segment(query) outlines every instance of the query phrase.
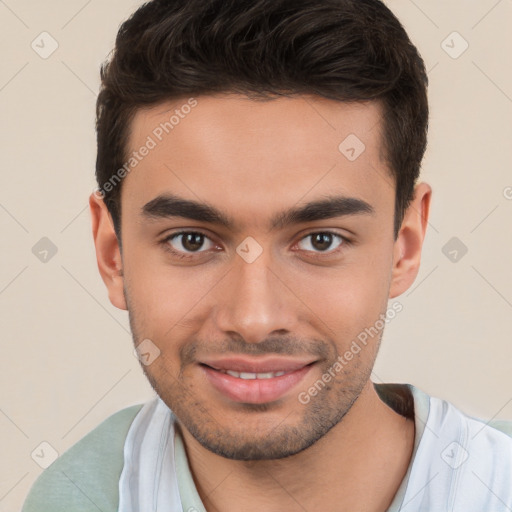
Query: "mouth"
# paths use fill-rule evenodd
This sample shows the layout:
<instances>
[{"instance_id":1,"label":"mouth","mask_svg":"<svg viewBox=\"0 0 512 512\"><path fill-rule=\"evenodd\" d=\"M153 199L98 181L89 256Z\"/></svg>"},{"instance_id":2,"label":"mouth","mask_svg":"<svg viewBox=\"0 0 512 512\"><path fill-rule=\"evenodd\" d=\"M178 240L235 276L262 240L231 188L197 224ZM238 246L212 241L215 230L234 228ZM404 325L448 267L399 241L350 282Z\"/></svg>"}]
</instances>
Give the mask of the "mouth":
<instances>
[{"instance_id":1,"label":"mouth","mask_svg":"<svg viewBox=\"0 0 512 512\"><path fill-rule=\"evenodd\" d=\"M238 403L258 404L269 403L282 398L301 382L311 370L317 361L305 360L267 359L263 360L235 358L203 362L199 366L213 388L225 398Z\"/></svg>"}]
</instances>

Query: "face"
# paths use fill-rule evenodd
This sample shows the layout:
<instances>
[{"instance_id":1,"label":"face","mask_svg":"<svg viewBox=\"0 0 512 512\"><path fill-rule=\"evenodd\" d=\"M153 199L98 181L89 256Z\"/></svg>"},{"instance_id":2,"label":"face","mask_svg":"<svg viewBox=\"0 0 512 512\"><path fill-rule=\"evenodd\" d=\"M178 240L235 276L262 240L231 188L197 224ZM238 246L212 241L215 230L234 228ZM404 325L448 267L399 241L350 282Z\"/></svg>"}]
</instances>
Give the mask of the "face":
<instances>
[{"instance_id":1,"label":"face","mask_svg":"<svg viewBox=\"0 0 512 512\"><path fill-rule=\"evenodd\" d=\"M174 412L180 423L202 446L225 457L244 460L280 458L300 452L317 441L343 418L369 381L381 334L369 339L349 361L343 357L364 330L375 325L386 311L397 248L393 235L394 183L383 159L379 104L347 104L314 97L283 98L262 102L235 95L197 97L192 108L183 108L188 99L138 111L133 121L128 152L138 151L141 158L124 180L121 193L122 275L109 285L113 304L128 308L134 340L146 355L142 366L155 391ZM169 121L175 110L180 112L166 134L161 124Z\"/></svg>"}]
</instances>

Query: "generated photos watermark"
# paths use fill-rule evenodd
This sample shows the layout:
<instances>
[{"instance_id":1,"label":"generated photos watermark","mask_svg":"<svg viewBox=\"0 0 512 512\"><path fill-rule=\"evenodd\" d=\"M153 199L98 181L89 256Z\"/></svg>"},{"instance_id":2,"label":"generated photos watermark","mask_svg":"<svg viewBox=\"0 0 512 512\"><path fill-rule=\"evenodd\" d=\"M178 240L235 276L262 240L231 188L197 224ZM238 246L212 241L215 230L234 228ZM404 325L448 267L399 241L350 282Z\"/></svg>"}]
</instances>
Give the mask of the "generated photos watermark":
<instances>
[{"instance_id":1,"label":"generated photos watermark","mask_svg":"<svg viewBox=\"0 0 512 512\"><path fill-rule=\"evenodd\" d=\"M137 150L132 152L130 156L124 164L100 187L93 192L99 199L104 199L107 193L110 193L131 171L138 166L140 162L154 150L163 139L191 112L193 108L197 106L198 102L195 98L189 98L188 101L179 108L175 109L173 115L170 116L169 120L161 123L153 129L151 135L148 135L144 144Z\"/></svg>"},{"instance_id":2,"label":"generated photos watermark","mask_svg":"<svg viewBox=\"0 0 512 512\"><path fill-rule=\"evenodd\" d=\"M326 372L311 386L305 391L300 392L298 396L298 401L304 405L308 404L311 400L311 398L317 396L320 391L339 374L362 349L367 346L368 342L380 334L386 325L398 315L403 309L403 305L399 301L395 302L387 309L385 314L380 313L379 318L371 327L366 328L358 334L357 339L353 340L350 346L343 354L338 356L336 360Z\"/></svg>"}]
</instances>

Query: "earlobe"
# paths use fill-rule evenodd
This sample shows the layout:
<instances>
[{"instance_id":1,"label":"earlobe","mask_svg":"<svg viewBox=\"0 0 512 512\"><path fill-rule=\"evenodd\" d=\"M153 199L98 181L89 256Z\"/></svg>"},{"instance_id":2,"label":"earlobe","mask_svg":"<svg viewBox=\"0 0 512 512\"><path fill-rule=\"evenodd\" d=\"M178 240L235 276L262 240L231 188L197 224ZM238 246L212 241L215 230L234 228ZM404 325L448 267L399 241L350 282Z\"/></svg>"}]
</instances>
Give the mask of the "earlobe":
<instances>
[{"instance_id":1,"label":"earlobe","mask_svg":"<svg viewBox=\"0 0 512 512\"><path fill-rule=\"evenodd\" d=\"M432 193L431 187L425 183L420 183L415 188L415 195L406 212L396 241L394 245L394 250L391 282L389 294L389 298L393 298L403 294L412 285L418 273L421 259L421 252L428 222L431 197Z\"/></svg>"},{"instance_id":2,"label":"earlobe","mask_svg":"<svg viewBox=\"0 0 512 512\"><path fill-rule=\"evenodd\" d=\"M96 252L96 256L99 272L107 288L110 300L113 305L120 309L127 310L124 294L124 283L121 252L110 214L102 198L101 198L94 193L90 195L89 203L92 221L92 226L93 236Z\"/></svg>"}]
</instances>

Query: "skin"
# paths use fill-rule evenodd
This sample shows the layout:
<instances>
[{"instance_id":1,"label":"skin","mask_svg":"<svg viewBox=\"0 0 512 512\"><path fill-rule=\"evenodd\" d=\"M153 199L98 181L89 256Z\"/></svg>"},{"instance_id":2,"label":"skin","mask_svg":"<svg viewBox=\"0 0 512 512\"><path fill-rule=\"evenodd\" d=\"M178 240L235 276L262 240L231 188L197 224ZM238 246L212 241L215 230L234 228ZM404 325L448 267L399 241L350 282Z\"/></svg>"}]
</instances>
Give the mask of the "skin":
<instances>
[{"instance_id":1,"label":"skin","mask_svg":"<svg viewBox=\"0 0 512 512\"><path fill-rule=\"evenodd\" d=\"M160 351L160 356L143 369L154 388L176 415L198 491L208 511L348 510L384 511L391 502L410 463L414 439L414 423L393 411L379 399L370 377L382 333L372 339L307 405L297 398L321 378L364 329L374 325L388 307L388 299L397 297L410 287L418 273L432 190L425 182L416 185L414 198L406 213L397 240L393 238L394 182L383 158L381 112L376 102L347 104L312 96L299 96L262 102L234 94L197 97L198 105L125 177L122 187L121 251L104 201L92 194L90 202L99 270L114 306L129 311L135 345L148 338ZM227 354L261 358L273 355L314 359L307 376L279 399L261 404L235 402L212 387L199 362ZM270 222L278 213L335 195L355 198L367 202L374 211L295 223L270 229ZM234 223L231 227L187 218L143 215L144 206L165 193L214 206ZM132 122L128 151L139 149L158 124L168 120L173 111L186 103L186 98L138 111ZM365 143L364 153L351 162L337 148L350 133ZM263 249L258 258L248 264L235 250L249 236ZM167 238L182 229L205 234L196 245L182 245L183 238ZM324 246L312 235L328 231L336 234ZM168 246L192 258L188 259L169 253Z\"/></svg>"}]
</instances>

